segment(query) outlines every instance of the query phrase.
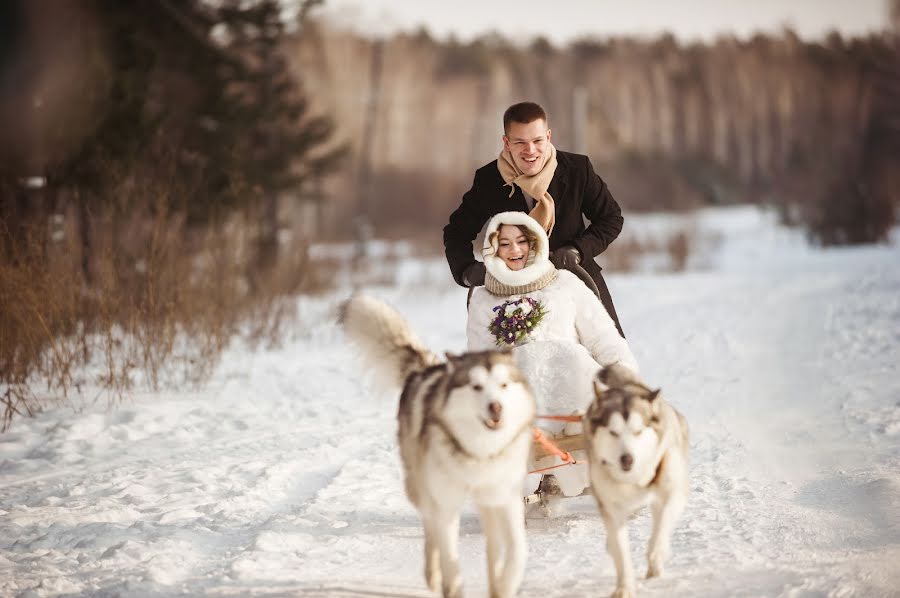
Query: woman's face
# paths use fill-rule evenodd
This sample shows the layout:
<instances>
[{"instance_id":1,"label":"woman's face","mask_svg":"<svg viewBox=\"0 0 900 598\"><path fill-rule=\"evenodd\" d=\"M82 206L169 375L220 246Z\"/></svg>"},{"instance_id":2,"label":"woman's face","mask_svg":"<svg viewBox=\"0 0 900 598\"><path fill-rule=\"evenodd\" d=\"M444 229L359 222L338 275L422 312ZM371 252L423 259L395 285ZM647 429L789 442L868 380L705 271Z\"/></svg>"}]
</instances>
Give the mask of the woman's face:
<instances>
[{"instance_id":1,"label":"woman's face","mask_svg":"<svg viewBox=\"0 0 900 598\"><path fill-rule=\"evenodd\" d=\"M526 265L527 259L530 249L530 245L527 239L518 226L512 225L501 225L498 231L498 249L497 254L506 264L510 270L522 270Z\"/></svg>"}]
</instances>

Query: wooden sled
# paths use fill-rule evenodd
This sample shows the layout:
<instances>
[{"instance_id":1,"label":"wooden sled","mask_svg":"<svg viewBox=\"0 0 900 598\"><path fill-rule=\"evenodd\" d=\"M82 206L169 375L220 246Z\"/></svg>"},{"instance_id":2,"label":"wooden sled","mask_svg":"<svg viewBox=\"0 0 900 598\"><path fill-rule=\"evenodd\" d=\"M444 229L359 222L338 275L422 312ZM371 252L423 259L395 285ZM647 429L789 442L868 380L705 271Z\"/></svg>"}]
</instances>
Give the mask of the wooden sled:
<instances>
[{"instance_id":1,"label":"wooden sled","mask_svg":"<svg viewBox=\"0 0 900 598\"><path fill-rule=\"evenodd\" d=\"M538 473L544 473L535 492L523 497L525 506L536 504L546 507L549 503L549 496L558 494L558 487L554 489L550 483L553 470L581 463L570 455L575 451L582 451L586 449L586 445L583 434L561 435L548 438L539 428L534 428L534 438L531 463L535 463L544 458L556 456L562 460L563 464L537 469L530 469L529 474ZM564 419L570 421L579 421L581 416L551 416L544 419ZM578 496L582 496L590 493L589 486Z\"/></svg>"}]
</instances>

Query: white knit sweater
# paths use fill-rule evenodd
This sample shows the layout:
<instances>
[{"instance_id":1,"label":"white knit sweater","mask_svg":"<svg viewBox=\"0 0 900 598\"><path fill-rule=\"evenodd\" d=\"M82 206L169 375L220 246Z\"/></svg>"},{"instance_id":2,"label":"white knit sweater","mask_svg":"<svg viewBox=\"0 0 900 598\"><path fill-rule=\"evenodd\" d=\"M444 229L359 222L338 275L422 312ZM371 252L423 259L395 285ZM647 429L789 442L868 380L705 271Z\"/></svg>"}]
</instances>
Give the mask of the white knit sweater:
<instances>
[{"instance_id":1,"label":"white knit sweater","mask_svg":"<svg viewBox=\"0 0 900 598\"><path fill-rule=\"evenodd\" d=\"M637 371L637 362L626 341L619 334L611 318L597 297L571 272L562 269L555 279L542 289L505 297L492 295L483 286L474 289L469 307L467 338L469 350L497 349L494 336L488 328L495 315L494 307L514 297L527 296L542 303L547 312L526 343L514 348L513 352L535 392L541 409L567 414L577 409L584 409L592 399L593 378L600 367L619 362ZM536 222L520 211L497 214L486 228L486 239L503 224L522 224L539 236L533 259L525 269L513 271L486 246L485 266L488 272L504 285L525 285L545 274L552 266L548 259L546 234Z\"/></svg>"}]
</instances>

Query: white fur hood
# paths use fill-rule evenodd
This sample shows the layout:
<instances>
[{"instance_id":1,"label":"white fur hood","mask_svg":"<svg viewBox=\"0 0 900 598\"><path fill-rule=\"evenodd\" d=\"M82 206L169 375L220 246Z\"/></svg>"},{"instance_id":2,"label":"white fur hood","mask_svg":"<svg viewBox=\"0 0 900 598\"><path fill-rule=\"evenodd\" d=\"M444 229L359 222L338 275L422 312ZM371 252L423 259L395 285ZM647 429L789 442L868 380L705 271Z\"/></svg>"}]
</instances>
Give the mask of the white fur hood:
<instances>
[{"instance_id":1,"label":"white fur hood","mask_svg":"<svg viewBox=\"0 0 900 598\"><path fill-rule=\"evenodd\" d=\"M524 212L511 211L499 213L492 217L485 230L485 238L482 254L486 270L498 281L503 284L513 286L520 286L529 284L545 275L555 267L549 260L549 242L546 232L533 218ZM525 269L516 271L510 270L504 261L496 255L497 250L496 233L502 224L523 226L537 236L537 241L528 256Z\"/></svg>"}]
</instances>

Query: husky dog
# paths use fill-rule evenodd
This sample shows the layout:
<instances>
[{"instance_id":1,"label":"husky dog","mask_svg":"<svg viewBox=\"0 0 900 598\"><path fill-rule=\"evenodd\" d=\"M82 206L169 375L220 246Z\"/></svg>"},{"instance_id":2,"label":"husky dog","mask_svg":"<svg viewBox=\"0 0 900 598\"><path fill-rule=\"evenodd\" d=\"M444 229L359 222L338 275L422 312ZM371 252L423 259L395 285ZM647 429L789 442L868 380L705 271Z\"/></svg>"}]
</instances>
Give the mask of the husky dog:
<instances>
[{"instance_id":1,"label":"husky dog","mask_svg":"<svg viewBox=\"0 0 900 598\"><path fill-rule=\"evenodd\" d=\"M357 295L344 304L340 318L347 337L360 348L365 363L387 386L402 387L398 412L398 437L407 497L422 515L425 539L425 577L430 588L450 598L463 595L458 560L458 542L460 511L465 498L471 496L478 509L486 540L490 596L513 597L523 577L526 554L522 491L532 440L530 430L536 410L535 398L509 352L490 351L451 355L443 362L421 344L398 313L389 306L373 298Z\"/></svg>"},{"instance_id":2,"label":"husky dog","mask_svg":"<svg viewBox=\"0 0 900 598\"><path fill-rule=\"evenodd\" d=\"M595 398L584 417L585 439L587 445L591 485L607 531L607 548L615 563L617 574L617 585L612 597L633 598L637 590L628 542L627 522L631 516L643 506L649 504L653 515L653 527L648 549L648 579L661 575L670 550L670 534L685 505L688 492L688 428L685 418L659 396L659 390L651 390L641 382L631 370L616 363L599 371L594 384Z\"/></svg>"}]
</instances>

